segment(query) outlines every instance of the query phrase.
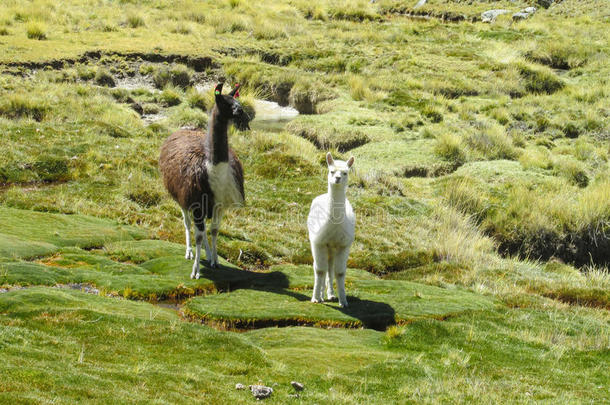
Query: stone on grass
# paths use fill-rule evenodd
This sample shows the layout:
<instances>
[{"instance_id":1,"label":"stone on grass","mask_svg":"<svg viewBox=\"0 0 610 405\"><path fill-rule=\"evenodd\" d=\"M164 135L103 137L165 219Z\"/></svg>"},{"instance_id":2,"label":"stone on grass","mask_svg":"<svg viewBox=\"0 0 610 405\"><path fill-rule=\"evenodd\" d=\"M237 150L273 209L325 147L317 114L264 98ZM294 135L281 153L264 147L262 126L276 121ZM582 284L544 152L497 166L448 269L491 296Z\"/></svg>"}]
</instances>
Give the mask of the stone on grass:
<instances>
[{"instance_id":1,"label":"stone on grass","mask_svg":"<svg viewBox=\"0 0 610 405\"><path fill-rule=\"evenodd\" d=\"M537 0L537 4L543 7L544 8L548 8L553 4L553 0Z\"/></svg>"},{"instance_id":2,"label":"stone on grass","mask_svg":"<svg viewBox=\"0 0 610 405\"><path fill-rule=\"evenodd\" d=\"M262 385L250 385L249 387L254 397L258 400L268 398L273 392L273 388Z\"/></svg>"},{"instance_id":3,"label":"stone on grass","mask_svg":"<svg viewBox=\"0 0 610 405\"><path fill-rule=\"evenodd\" d=\"M304 389L304 385L301 383L294 381L292 381L291 384L293 388L297 391L302 391Z\"/></svg>"},{"instance_id":4,"label":"stone on grass","mask_svg":"<svg viewBox=\"0 0 610 405\"><path fill-rule=\"evenodd\" d=\"M246 388L245 385L241 384L242 383L237 383L235 387L236 390L244 390Z\"/></svg>"},{"instance_id":5,"label":"stone on grass","mask_svg":"<svg viewBox=\"0 0 610 405\"><path fill-rule=\"evenodd\" d=\"M524 20L528 18L535 13L537 9L534 7L528 7L516 13L514 13L512 17L514 21L523 20Z\"/></svg>"},{"instance_id":6,"label":"stone on grass","mask_svg":"<svg viewBox=\"0 0 610 405\"><path fill-rule=\"evenodd\" d=\"M510 10L502 9L495 9L493 10L489 10L482 13L481 14L481 21L484 22L490 23L494 22L496 18L500 15L510 13Z\"/></svg>"},{"instance_id":7,"label":"stone on grass","mask_svg":"<svg viewBox=\"0 0 610 405\"><path fill-rule=\"evenodd\" d=\"M521 12L517 12L512 15L512 18L514 21L523 20L527 19L530 15L531 14Z\"/></svg>"}]
</instances>

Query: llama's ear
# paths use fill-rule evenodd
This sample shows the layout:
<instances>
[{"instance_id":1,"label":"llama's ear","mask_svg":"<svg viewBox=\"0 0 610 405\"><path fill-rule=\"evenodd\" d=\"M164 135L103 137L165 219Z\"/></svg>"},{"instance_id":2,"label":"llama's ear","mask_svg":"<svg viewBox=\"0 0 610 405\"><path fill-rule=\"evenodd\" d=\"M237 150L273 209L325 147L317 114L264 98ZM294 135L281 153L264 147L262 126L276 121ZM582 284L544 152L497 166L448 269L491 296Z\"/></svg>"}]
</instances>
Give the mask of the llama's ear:
<instances>
[{"instance_id":1,"label":"llama's ear","mask_svg":"<svg viewBox=\"0 0 610 405\"><path fill-rule=\"evenodd\" d=\"M355 160L355 159L352 155L347 162L348 169L349 167L350 169L353 164Z\"/></svg>"},{"instance_id":2,"label":"llama's ear","mask_svg":"<svg viewBox=\"0 0 610 405\"><path fill-rule=\"evenodd\" d=\"M221 82L215 87L215 91L214 91L216 103L222 103L225 101L223 97L222 96L222 89L224 84L225 83Z\"/></svg>"},{"instance_id":3,"label":"llama's ear","mask_svg":"<svg viewBox=\"0 0 610 405\"><path fill-rule=\"evenodd\" d=\"M327 165L329 166L333 166L334 164L334 160L330 152L328 152L326 156Z\"/></svg>"},{"instance_id":4,"label":"llama's ear","mask_svg":"<svg viewBox=\"0 0 610 405\"><path fill-rule=\"evenodd\" d=\"M238 88L239 90L240 84L238 83L236 83L233 89L227 94L230 96L234 98L238 98L239 97L239 93Z\"/></svg>"}]
</instances>

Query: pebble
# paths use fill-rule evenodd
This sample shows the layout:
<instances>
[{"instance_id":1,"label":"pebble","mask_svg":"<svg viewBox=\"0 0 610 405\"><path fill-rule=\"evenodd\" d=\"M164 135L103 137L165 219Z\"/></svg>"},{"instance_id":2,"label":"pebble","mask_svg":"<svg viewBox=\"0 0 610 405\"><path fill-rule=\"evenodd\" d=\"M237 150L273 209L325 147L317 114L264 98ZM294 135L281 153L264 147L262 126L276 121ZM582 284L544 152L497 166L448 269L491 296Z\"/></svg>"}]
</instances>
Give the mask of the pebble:
<instances>
[{"instance_id":1,"label":"pebble","mask_svg":"<svg viewBox=\"0 0 610 405\"><path fill-rule=\"evenodd\" d=\"M254 397L258 400L267 398L273 393L273 389L270 387L265 386L261 385L250 385L249 387Z\"/></svg>"},{"instance_id":2,"label":"pebble","mask_svg":"<svg viewBox=\"0 0 610 405\"><path fill-rule=\"evenodd\" d=\"M241 384L242 383L237 383L235 387L236 390L244 390L246 388L245 385Z\"/></svg>"},{"instance_id":3,"label":"pebble","mask_svg":"<svg viewBox=\"0 0 610 405\"><path fill-rule=\"evenodd\" d=\"M297 391L302 391L304 389L304 385L301 383L294 381L292 381L291 384L293 388Z\"/></svg>"}]
</instances>

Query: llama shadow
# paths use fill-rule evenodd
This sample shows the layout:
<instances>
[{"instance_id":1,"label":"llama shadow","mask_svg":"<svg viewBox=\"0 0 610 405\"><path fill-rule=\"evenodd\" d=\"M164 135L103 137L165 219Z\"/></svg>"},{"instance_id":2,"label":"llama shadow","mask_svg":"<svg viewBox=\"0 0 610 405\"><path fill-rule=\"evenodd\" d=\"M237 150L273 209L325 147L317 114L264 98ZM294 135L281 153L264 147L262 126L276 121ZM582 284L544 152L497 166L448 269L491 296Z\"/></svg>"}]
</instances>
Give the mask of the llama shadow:
<instances>
[{"instance_id":1,"label":"llama shadow","mask_svg":"<svg viewBox=\"0 0 610 405\"><path fill-rule=\"evenodd\" d=\"M310 301L310 296L289 289L289 280L286 274L278 271L263 273L249 271L221 265L214 269L208 267L206 262L202 261L200 271L202 277L212 281L218 291L232 291L240 289L248 289L269 292L289 296L301 302ZM365 328L383 331L389 326L396 324L395 317L395 310L387 303L368 300L352 296L347 297L349 306L344 308L326 303L318 304L334 309L359 320Z\"/></svg>"},{"instance_id":2,"label":"llama shadow","mask_svg":"<svg viewBox=\"0 0 610 405\"><path fill-rule=\"evenodd\" d=\"M288 278L284 273L277 271L266 273L262 273L238 269L220 264L215 268L210 268L206 262L202 261L200 269L200 275L205 278L213 282L217 290L226 292L241 289L249 289L267 291L274 291L278 289L284 289L289 287L289 282Z\"/></svg>"},{"instance_id":3,"label":"llama shadow","mask_svg":"<svg viewBox=\"0 0 610 405\"><path fill-rule=\"evenodd\" d=\"M396 324L395 315L395 310L387 303L361 299L357 297L347 295L348 307L343 307L333 306L326 304L325 305L357 319L361 322L364 327L380 331L385 331L388 327Z\"/></svg>"}]
</instances>

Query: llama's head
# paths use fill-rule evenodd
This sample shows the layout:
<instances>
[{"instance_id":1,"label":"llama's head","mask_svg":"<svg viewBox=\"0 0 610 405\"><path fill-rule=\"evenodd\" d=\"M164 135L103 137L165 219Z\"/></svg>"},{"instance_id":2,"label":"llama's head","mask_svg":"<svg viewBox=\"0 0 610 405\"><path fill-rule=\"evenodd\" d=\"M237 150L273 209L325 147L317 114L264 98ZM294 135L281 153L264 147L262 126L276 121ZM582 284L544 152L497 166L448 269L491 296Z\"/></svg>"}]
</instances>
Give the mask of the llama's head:
<instances>
[{"instance_id":1,"label":"llama's head","mask_svg":"<svg viewBox=\"0 0 610 405\"><path fill-rule=\"evenodd\" d=\"M215 89L215 102L219 112L222 116L231 121L240 130L248 130L250 129L249 125L250 119L249 115L245 112L241 104L238 100L239 94L239 84L236 84L234 88L226 95L222 95L222 88L224 83L219 83Z\"/></svg>"},{"instance_id":2,"label":"llama's head","mask_svg":"<svg viewBox=\"0 0 610 405\"><path fill-rule=\"evenodd\" d=\"M349 171L353 164L355 160L353 156L346 161L334 160L330 152L327 152L326 159L329 171L328 176L328 182L331 187L346 187L348 183L348 175Z\"/></svg>"}]
</instances>

